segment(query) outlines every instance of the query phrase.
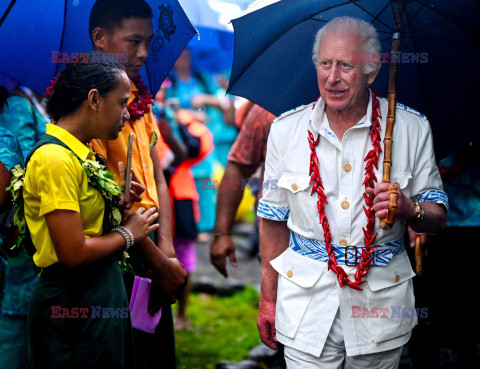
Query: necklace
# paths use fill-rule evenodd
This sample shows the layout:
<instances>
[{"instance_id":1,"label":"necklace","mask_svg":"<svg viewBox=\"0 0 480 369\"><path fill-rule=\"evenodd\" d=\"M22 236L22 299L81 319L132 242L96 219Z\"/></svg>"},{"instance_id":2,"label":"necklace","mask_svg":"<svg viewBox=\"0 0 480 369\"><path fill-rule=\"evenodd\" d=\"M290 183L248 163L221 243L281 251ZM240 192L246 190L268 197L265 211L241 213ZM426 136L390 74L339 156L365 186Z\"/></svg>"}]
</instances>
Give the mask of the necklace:
<instances>
[{"instance_id":1,"label":"necklace","mask_svg":"<svg viewBox=\"0 0 480 369\"><path fill-rule=\"evenodd\" d=\"M79 162L82 167L85 171L90 185L100 192L105 202L105 210L108 223L103 226L108 226L110 229L119 225L122 220L122 212L120 202L120 196L123 189L117 182L113 180L114 174L108 171L106 167L102 163L97 160L87 159L83 161L75 154L70 152ZM31 243L30 237L30 233L27 226L24 212L23 193L23 189L25 181L26 168L24 169L19 163L11 170L12 178L10 185L7 189L11 193L14 206L14 223L18 228L18 234L15 245L11 248L23 248L32 256L36 251ZM134 274L132 268L127 260L129 256L125 250L118 261L122 272L128 272Z\"/></svg>"},{"instance_id":2,"label":"necklace","mask_svg":"<svg viewBox=\"0 0 480 369\"><path fill-rule=\"evenodd\" d=\"M324 232L325 245L328 256L328 269L333 271L337 275L337 279L340 287L346 285L353 289L362 290L360 285L365 282L362 278L366 276L371 267L371 264L374 258L373 254L378 247L371 247L375 242L378 233L373 234L375 221L375 214L373 208L373 203L374 195L368 196L365 191L363 195L365 202L364 211L367 217L367 224L363 229L365 250L363 250L359 259L355 275L353 281L349 279L347 274L342 267L338 264L332 245L328 219L325 213L324 204L328 204L320 174L319 167L319 161L316 152L316 147L321 139L319 134L316 140L310 130L308 132L308 142L311 150L309 175L311 175L310 185L313 183L311 194L317 193L318 200L317 207L319 214L319 220ZM378 169L378 163L379 155L382 150L380 144L380 120L382 117L380 112L379 95L372 87L372 125L369 133L372 144L372 148L368 153L364 159L366 163L365 168L365 178L362 184L365 188L373 188L378 181L373 170L373 166Z\"/></svg>"},{"instance_id":3,"label":"necklace","mask_svg":"<svg viewBox=\"0 0 480 369\"><path fill-rule=\"evenodd\" d=\"M149 113L151 109L151 104L153 104L153 96L148 90L147 86L143 82L140 76L138 76L132 80L138 90L138 96L127 106L130 116L130 121L134 121L140 119L144 115Z\"/></svg>"}]
</instances>

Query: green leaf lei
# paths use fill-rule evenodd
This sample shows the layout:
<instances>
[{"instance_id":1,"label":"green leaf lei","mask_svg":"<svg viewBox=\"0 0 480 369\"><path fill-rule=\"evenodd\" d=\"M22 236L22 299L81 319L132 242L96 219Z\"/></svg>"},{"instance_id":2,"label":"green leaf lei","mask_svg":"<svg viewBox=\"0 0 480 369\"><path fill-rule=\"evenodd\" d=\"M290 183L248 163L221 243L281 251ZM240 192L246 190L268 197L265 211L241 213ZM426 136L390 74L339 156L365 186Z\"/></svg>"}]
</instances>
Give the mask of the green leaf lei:
<instances>
[{"instance_id":1,"label":"green leaf lei","mask_svg":"<svg viewBox=\"0 0 480 369\"><path fill-rule=\"evenodd\" d=\"M110 209L108 222L111 229L121 224L122 214L120 202L120 196L123 191L122 187L113 179L115 176L112 172L108 171L104 165L98 161L87 159L83 162L75 153L71 152L72 155L77 158L82 167L86 172L89 183L100 192L104 199L105 203L105 212ZM14 223L19 230L15 245L11 249L22 247L28 234L24 211L23 190L25 179L25 169L18 163L11 171L12 179L7 189L12 195L12 200L14 204ZM121 260L119 260L121 271L134 274L133 267L126 261L129 257L128 253L124 250Z\"/></svg>"}]
</instances>

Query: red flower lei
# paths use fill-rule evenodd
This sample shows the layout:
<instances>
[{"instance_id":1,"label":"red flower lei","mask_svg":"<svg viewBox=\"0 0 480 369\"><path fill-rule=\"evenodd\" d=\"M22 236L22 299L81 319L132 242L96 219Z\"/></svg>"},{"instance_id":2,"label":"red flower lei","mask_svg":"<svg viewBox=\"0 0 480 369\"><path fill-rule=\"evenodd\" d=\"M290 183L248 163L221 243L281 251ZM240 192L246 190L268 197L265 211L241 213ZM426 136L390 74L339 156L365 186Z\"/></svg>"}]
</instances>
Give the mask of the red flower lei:
<instances>
[{"instance_id":1,"label":"red flower lei","mask_svg":"<svg viewBox=\"0 0 480 369\"><path fill-rule=\"evenodd\" d=\"M140 76L138 76L132 80L138 90L138 96L127 106L130 116L130 121L134 121L140 119L144 115L150 112L151 108L151 104L153 104L153 96L148 90L147 86L143 82Z\"/></svg>"},{"instance_id":2,"label":"red flower lei","mask_svg":"<svg viewBox=\"0 0 480 369\"><path fill-rule=\"evenodd\" d=\"M44 94L44 96L47 100L50 99L53 94L54 87L57 81L60 74L59 72L54 78L53 80L50 80L50 86L47 86L46 90Z\"/></svg>"},{"instance_id":3,"label":"red flower lei","mask_svg":"<svg viewBox=\"0 0 480 369\"><path fill-rule=\"evenodd\" d=\"M328 269L333 271L337 276L340 287L345 284L354 289L363 290L359 285L367 281L360 279L366 276L371 267L370 265L374 258L373 253L378 247L372 248L378 233L373 234L375 221L375 214L373 208L373 196L363 195L365 202L364 211L367 216L367 224L363 229L365 250L362 251L353 282L349 279L347 274L342 267L338 265L336 257L332 246L328 220L325 213L324 204L328 204L321 179L319 169L319 163L315 148L318 144L320 139L320 134L315 141L312 133L308 130L308 140L311 151L310 162L310 173L311 177L310 184L313 184L311 195L316 192L318 197L317 206L319 214L319 220L324 232L325 244L329 259L328 262ZM380 146L380 123L379 121L382 117L380 112L379 95L372 87L372 125L370 129L370 136L373 148L369 152L363 161L367 162L365 166L365 178L362 184L367 188L374 188L375 183L378 181L373 170L373 166L378 169L378 163L379 155L382 150Z\"/></svg>"}]
</instances>

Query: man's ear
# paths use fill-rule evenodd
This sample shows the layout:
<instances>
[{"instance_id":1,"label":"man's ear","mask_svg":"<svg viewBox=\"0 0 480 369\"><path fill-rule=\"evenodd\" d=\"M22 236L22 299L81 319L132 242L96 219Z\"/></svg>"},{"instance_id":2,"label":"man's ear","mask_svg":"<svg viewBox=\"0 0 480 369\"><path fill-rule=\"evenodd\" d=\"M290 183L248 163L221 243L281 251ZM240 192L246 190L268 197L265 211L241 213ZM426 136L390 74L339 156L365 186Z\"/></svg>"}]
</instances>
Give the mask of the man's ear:
<instances>
[{"instance_id":1,"label":"man's ear","mask_svg":"<svg viewBox=\"0 0 480 369\"><path fill-rule=\"evenodd\" d=\"M369 74L367 76L367 81L368 85L374 84L373 83L377 76L379 72L381 65L381 63L377 63L377 66L375 70Z\"/></svg>"},{"instance_id":2,"label":"man's ear","mask_svg":"<svg viewBox=\"0 0 480 369\"><path fill-rule=\"evenodd\" d=\"M99 107L100 99L101 97L97 89L93 89L91 90L90 90L87 96L87 98L88 104L93 111L98 111Z\"/></svg>"},{"instance_id":3,"label":"man's ear","mask_svg":"<svg viewBox=\"0 0 480 369\"><path fill-rule=\"evenodd\" d=\"M103 28L99 27L96 27L92 32L92 38L94 45L95 50L103 51L106 45L105 46L106 40L106 32Z\"/></svg>"}]
</instances>

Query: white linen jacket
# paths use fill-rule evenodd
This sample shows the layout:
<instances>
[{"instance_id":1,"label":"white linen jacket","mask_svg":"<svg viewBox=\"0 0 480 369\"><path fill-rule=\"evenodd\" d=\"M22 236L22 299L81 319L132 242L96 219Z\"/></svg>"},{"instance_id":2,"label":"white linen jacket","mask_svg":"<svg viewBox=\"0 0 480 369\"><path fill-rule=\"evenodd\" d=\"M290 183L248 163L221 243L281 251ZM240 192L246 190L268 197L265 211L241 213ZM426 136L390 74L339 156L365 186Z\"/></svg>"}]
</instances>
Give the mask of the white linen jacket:
<instances>
[{"instance_id":1,"label":"white linen jacket","mask_svg":"<svg viewBox=\"0 0 480 369\"><path fill-rule=\"evenodd\" d=\"M280 116L272 125L268 141L263 196L259 203L258 216L279 221L286 221L291 233L313 240L324 241L324 234L319 222L316 194L312 197L309 172L311 152L308 143L308 129L316 136L320 134L320 142L316 149L323 184L328 203L324 206L331 230L333 244L363 245L363 227L368 223L363 208L365 156L372 147L369 132L372 112L371 95L366 115L339 140L330 128L322 100L293 110ZM415 276L405 251L393 257L387 266L371 268L361 291L339 286L335 274L327 269L327 263L300 254L289 248L270 263L279 274L276 317L277 339L282 343L319 357L338 308L340 312L347 356L385 351L406 343L417 321L411 277ZM412 109L397 103L395 124L393 134L391 182L398 182L406 196L419 201L434 201L448 207L448 202L434 158L432 135L428 119ZM375 224L376 245L401 239L406 229L406 223L398 219L392 229L381 230L378 217ZM387 101L380 98L382 150L386 124ZM378 182L382 180L383 151L375 172ZM357 267L342 266L352 281ZM348 203L348 208L342 207L341 202ZM376 315L383 307L382 314Z\"/></svg>"}]
</instances>

